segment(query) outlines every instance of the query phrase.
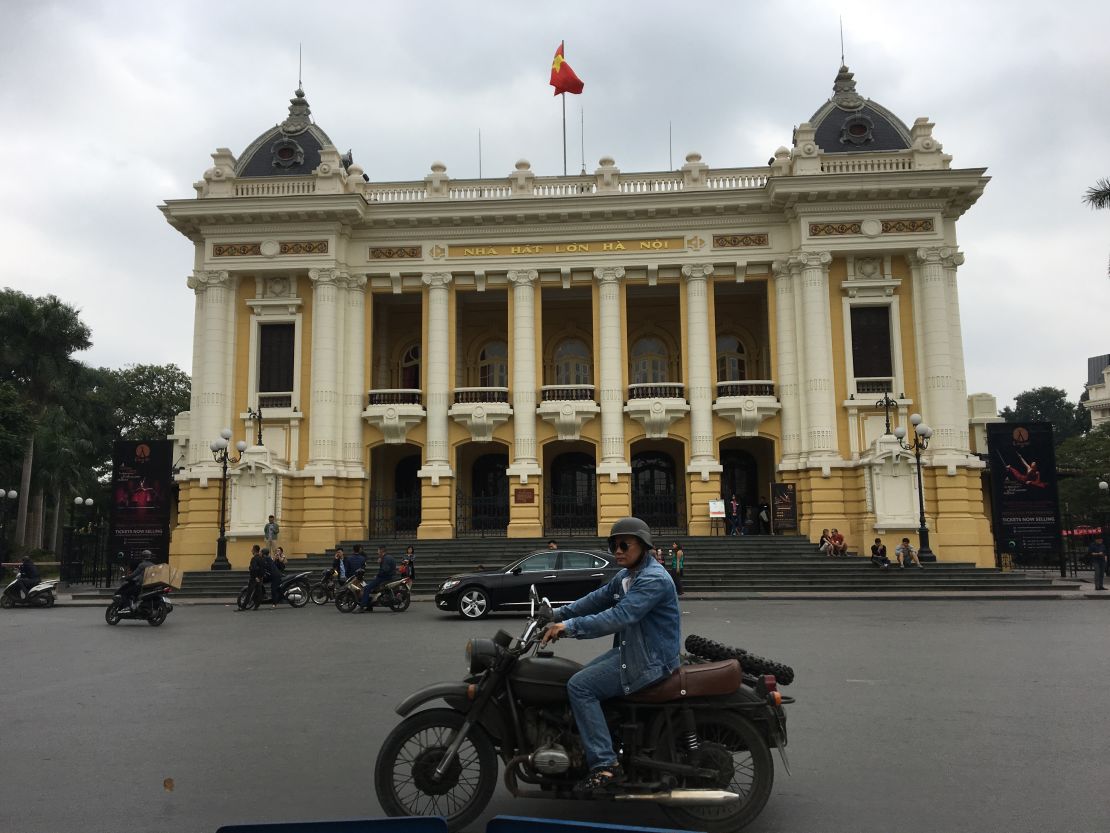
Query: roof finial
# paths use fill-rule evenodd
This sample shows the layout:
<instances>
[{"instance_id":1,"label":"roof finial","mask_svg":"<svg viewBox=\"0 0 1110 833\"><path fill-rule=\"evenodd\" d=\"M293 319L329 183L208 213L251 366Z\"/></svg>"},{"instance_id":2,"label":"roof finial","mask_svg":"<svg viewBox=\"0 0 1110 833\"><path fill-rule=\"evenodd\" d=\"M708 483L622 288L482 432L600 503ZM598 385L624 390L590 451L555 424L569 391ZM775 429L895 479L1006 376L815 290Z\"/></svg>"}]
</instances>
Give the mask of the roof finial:
<instances>
[{"instance_id":1,"label":"roof finial","mask_svg":"<svg viewBox=\"0 0 1110 833\"><path fill-rule=\"evenodd\" d=\"M843 20L841 15L839 19L840 23L840 35L841 57L841 66L845 66L846 64L845 60L844 47Z\"/></svg>"},{"instance_id":2,"label":"roof finial","mask_svg":"<svg viewBox=\"0 0 1110 833\"><path fill-rule=\"evenodd\" d=\"M290 99L289 116L281 123L280 128L285 135L294 135L304 132L311 124L309 104L304 96L303 88L298 87L293 98Z\"/></svg>"},{"instance_id":3,"label":"roof finial","mask_svg":"<svg viewBox=\"0 0 1110 833\"><path fill-rule=\"evenodd\" d=\"M832 101L838 107L845 110L858 110L864 106L865 101L856 91L856 86L853 73L849 70L847 66L842 64L834 82Z\"/></svg>"},{"instance_id":4,"label":"roof finial","mask_svg":"<svg viewBox=\"0 0 1110 833\"><path fill-rule=\"evenodd\" d=\"M303 89L302 76L302 45L300 42L298 45L298 90ZM843 56L842 58L842 64L843 62Z\"/></svg>"}]
</instances>

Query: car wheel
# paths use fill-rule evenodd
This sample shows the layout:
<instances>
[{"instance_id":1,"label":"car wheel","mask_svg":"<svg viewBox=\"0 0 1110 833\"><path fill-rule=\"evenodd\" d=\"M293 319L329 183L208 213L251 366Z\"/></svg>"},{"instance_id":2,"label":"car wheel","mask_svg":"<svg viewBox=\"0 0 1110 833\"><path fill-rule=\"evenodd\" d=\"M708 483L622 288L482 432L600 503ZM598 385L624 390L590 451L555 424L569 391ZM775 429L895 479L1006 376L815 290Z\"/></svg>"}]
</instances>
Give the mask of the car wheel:
<instances>
[{"instance_id":1,"label":"car wheel","mask_svg":"<svg viewBox=\"0 0 1110 833\"><path fill-rule=\"evenodd\" d=\"M489 613L490 605L488 594L479 587L470 587L460 593L458 605L458 611L461 616L467 619L475 620L483 618Z\"/></svg>"}]
</instances>

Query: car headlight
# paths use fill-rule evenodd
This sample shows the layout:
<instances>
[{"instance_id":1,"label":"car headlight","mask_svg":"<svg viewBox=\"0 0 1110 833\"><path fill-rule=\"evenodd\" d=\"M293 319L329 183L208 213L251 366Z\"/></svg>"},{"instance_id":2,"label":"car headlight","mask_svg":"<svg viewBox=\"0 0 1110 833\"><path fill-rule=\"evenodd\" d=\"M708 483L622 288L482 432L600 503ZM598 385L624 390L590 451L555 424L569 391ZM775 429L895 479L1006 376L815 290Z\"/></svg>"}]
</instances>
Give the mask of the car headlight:
<instances>
[{"instance_id":1,"label":"car headlight","mask_svg":"<svg viewBox=\"0 0 1110 833\"><path fill-rule=\"evenodd\" d=\"M449 579L444 581L440 589L441 591L445 591L450 589L460 584L460 580L453 579Z\"/></svg>"}]
</instances>

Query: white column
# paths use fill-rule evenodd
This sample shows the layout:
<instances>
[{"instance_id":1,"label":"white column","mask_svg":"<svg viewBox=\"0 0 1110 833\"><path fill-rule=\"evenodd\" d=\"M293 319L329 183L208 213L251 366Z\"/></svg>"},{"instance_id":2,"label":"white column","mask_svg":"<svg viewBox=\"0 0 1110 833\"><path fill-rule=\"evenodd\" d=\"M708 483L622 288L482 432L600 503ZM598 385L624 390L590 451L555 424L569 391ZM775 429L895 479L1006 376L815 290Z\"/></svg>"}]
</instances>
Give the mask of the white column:
<instances>
[{"instance_id":1,"label":"white column","mask_svg":"<svg viewBox=\"0 0 1110 833\"><path fill-rule=\"evenodd\" d=\"M203 349L193 355L201 361L200 383L194 378L193 388L197 412L191 425L193 437L191 444L196 446L196 462L212 462L208 452L209 444L219 436L221 430L232 425L230 409L231 398L229 364L234 350L233 283L228 271L196 271L188 283L198 295L196 309L203 322L194 331L200 331L203 342Z\"/></svg>"},{"instance_id":2,"label":"white column","mask_svg":"<svg viewBox=\"0 0 1110 833\"><path fill-rule=\"evenodd\" d=\"M361 414L367 391L365 380L365 288L367 279L365 275L350 275L347 280L347 292L345 312L346 319L344 331L344 394L341 418L343 438L343 461L352 476L363 476L363 424Z\"/></svg>"},{"instance_id":3,"label":"white column","mask_svg":"<svg viewBox=\"0 0 1110 833\"><path fill-rule=\"evenodd\" d=\"M970 454L970 426L968 418L967 403L968 398L964 357L957 278L957 267L964 263L963 253L956 253L945 266L949 316L949 336L953 351L953 378L952 405L954 409L958 409L963 416L958 425L956 448L962 454Z\"/></svg>"},{"instance_id":4,"label":"white column","mask_svg":"<svg viewBox=\"0 0 1110 833\"><path fill-rule=\"evenodd\" d=\"M424 273L422 282L429 287L427 316L428 328L428 354L425 358L427 386L426 399L427 442L425 450L425 462L417 476L431 478L433 485L439 485L439 478L453 476L448 457L448 411L450 403L449 362L449 287L453 276L448 272Z\"/></svg>"},{"instance_id":5,"label":"white column","mask_svg":"<svg viewBox=\"0 0 1110 833\"><path fill-rule=\"evenodd\" d=\"M951 312L948 294L948 270L954 270L963 260L962 254L949 247L923 247L916 251L911 261L921 288L919 305L915 310L915 325L920 329L923 354L919 358L923 368L924 387L921 413L925 422L935 430L930 445L933 458L968 451L960 438L967 430L966 393L963 380L962 349L957 353L956 341L961 335L951 331Z\"/></svg>"},{"instance_id":6,"label":"white column","mask_svg":"<svg viewBox=\"0 0 1110 833\"><path fill-rule=\"evenodd\" d=\"M187 278L187 285L195 294L192 364L191 371L190 418L190 429L188 439L188 456L186 463L191 465L208 459L209 452L208 445L212 439L204 440L201 430L201 392L203 387L205 316L205 285L193 275Z\"/></svg>"},{"instance_id":7,"label":"white column","mask_svg":"<svg viewBox=\"0 0 1110 833\"><path fill-rule=\"evenodd\" d=\"M831 325L828 279L828 264L832 261L829 252L796 252L791 259L801 270L802 340L804 344L804 360L801 377L804 386L807 429L803 441L803 447L811 458L838 457L835 395L833 380Z\"/></svg>"},{"instance_id":8,"label":"white column","mask_svg":"<svg viewBox=\"0 0 1110 833\"><path fill-rule=\"evenodd\" d=\"M688 353L686 387L691 419L691 460L687 471L699 473L703 480L708 480L709 473L719 473L723 469L717 460L713 434L713 415L714 383L710 358L709 337L714 330L709 320L708 302L709 276L713 271L712 264L686 264L681 270L686 280L686 340Z\"/></svg>"},{"instance_id":9,"label":"white column","mask_svg":"<svg viewBox=\"0 0 1110 833\"><path fill-rule=\"evenodd\" d=\"M514 445L513 460L507 472L510 477L519 477L521 483L527 483L528 476L538 476L542 473L537 460L536 436L537 383L536 378L535 301L535 287L538 277L538 270L513 270L508 272L507 277L513 289L513 349L512 394Z\"/></svg>"},{"instance_id":10,"label":"white column","mask_svg":"<svg viewBox=\"0 0 1110 833\"><path fill-rule=\"evenodd\" d=\"M782 439L781 462L784 466L792 467L798 465L801 448L801 402L799 394L799 378L795 291L797 267L785 261L776 261L772 264L776 297L776 379L781 409Z\"/></svg>"},{"instance_id":11,"label":"white column","mask_svg":"<svg viewBox=\"0 0 1110 833\"><path fill-rule=\"evenodd\" d=\"M341 276L333 269L312 269L308 274L313 287L311 376L311 411L309 415L309 454L308 467L335 471L338 459L337 417L339 398L338 364L339 290L338 282Z\"/></svg>"},{"instance_id":12,"label":"white column","mask_svg":"<svg viewBox=\"0 0 1110 833\"><path fill-rule=\"evenodd\" d=\"M372 304L373 323L372 332L374 342L373 346L372 363L375 369L375 379L372 387L378 389L387 389L392 387L390 357L388 351L388 318L384 303L380 304L375 301Z\"/></svg>"},{"instance_id":13,"label":"white column","mask_svg":"<svg viewBox=\"0 0 1110 833\"><path fill-rule=\"evenodd\" d=\"M598 474L607 474L614 483L619 474L632 472L624 456L624 390L622 368L624 357L619 283L626 273L621 265L595 268L594 274L599 284L599 332L596 340L599 345L600 365L599 395L601 412L601 461L597 468Z\"/></svg>"}]
</instances>

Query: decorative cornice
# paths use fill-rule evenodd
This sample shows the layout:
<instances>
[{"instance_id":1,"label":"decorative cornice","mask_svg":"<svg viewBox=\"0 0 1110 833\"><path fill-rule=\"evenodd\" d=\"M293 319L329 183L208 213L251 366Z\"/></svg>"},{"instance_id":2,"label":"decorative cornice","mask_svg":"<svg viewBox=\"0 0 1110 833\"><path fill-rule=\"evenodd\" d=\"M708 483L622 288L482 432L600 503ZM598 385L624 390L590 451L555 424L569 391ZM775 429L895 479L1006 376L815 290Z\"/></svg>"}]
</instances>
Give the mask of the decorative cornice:
<instances>
[{"instance_id":1,"label":"decorative cornice","mask_svg":"<svg viewBox=\"0 0 1110 833\"><path fill-rule=\"evenodd\" d=\"M278 241L276 251L264 251L264 245L274 246L273 242L267 241L228 243L213 243L212 257L234 257L257 256L277 254L285 255L326 254L329 250L329 244L327 240L318 240L314 241Z\"/></svg>"},{"instance_id":2,"label":"decorative cornice","mask_svg":"<svg viewBox=\"0 0 1110 833\"><path fill-rule=\"evenodd\" d=\"M764 232L756 233L741 233L713 235L713 248L732 248L765 247L770 245L769 234Z\"/></svg>"}]
</instances>

